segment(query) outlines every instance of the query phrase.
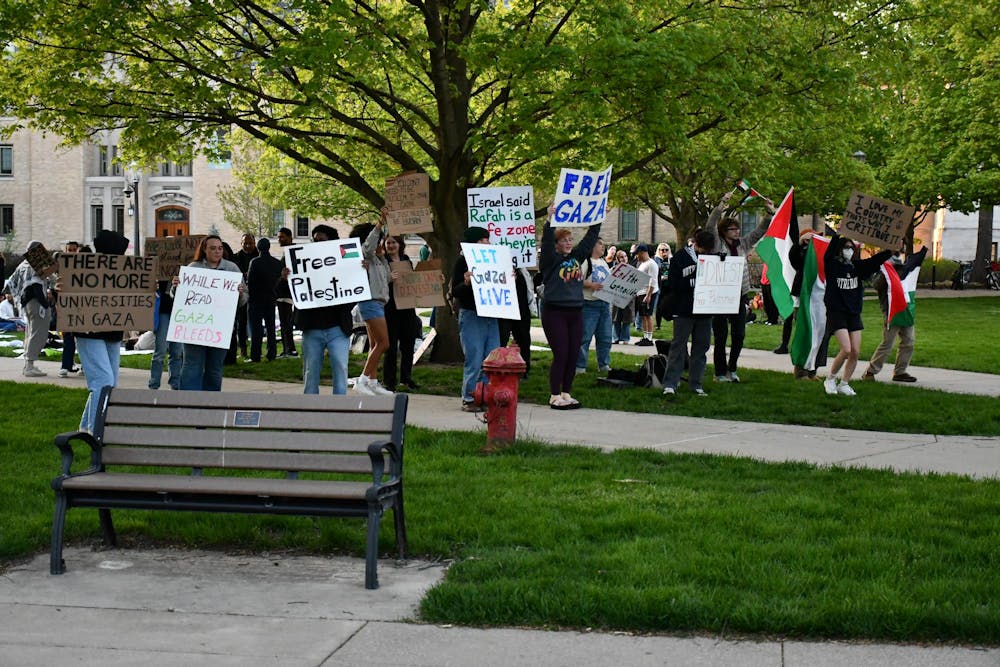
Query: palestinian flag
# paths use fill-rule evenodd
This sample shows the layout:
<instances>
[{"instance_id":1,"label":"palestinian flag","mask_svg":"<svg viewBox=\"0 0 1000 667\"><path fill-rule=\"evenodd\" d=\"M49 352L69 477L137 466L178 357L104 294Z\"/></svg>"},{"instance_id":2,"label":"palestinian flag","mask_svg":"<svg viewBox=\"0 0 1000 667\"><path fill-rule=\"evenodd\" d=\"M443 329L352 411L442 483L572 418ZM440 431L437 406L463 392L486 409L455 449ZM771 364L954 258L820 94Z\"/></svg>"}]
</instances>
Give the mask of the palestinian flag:
<instances>
[{"instance_id":1,"label":"palestinian flag","mask_svg":"<svg viewBox=\"0 0 1000 667\"><path fill-rule=\"evenodd\" d=\"M754 198L762 196L757 192L746 179L742 179L735 184L737 188L744 193L744 195L740 202L741 205L748 200Z\"/></svg>"},{"instance_id":2,"label":"palestinian flag","mask_svg":"<svg viewBox=\"0 0 1000 667\"><path fill-rule=\"evenodd\" d=\"M819 353L824 346L826 335L826 309L824 301L826 286L824 256L830 239L814 235L808 247L804 261L799 307L796 316L796 325L790 348L791 361L797 366L809 370L815 370Z\"/></svg>"},{"instance_id":3,"label":"palestinian flag","mask_svg":"<svg viewBox=\"0 0 1000 667\"><path fill-rule=\"evenodd\" d=\"M777 210L765 234L756 245L757 252L763 259L771 286L771 294L782 318L791 317L794 307L791 290L795 272L788 259L789 250L798 242L798 226L794 203L794 188L791 188Z\"/></svg>"},{"instance_id":4,"label":"palestinian flag","mask_svg":"<svg viewBox=\"0 0 1000 667\"><path fill-rule=\"evenodd\" d=\"M911 270L906 278L901 280L891 261L887 261L879 268L887 282L888 309L887 326L909 327L915 323L915 294L919 270Z\"/></svg>"},{"instance_id":5,"label":"palestinian flag","mask_svg":"<svg viewBox=\"0 0 1000 667\"><path fill-rule=\"evenodd\" d=\"M360 258L360 249L357 241L341 245L340 248L341 258L343 259Z\"/></svg>"}]
</instances>

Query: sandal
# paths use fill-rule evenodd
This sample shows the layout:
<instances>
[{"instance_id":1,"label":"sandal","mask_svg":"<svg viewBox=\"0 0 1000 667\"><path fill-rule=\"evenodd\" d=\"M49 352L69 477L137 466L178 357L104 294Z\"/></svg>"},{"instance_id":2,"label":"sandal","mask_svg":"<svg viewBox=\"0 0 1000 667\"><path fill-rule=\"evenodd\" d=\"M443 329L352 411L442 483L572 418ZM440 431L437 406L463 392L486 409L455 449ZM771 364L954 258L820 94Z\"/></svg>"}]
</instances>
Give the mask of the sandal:
<instances>
[{"instance_id":1,"label":"sandal","mask_svg":"<svg viewBox=\"0 0 1000 667\"><path fill-rule=\"evenodd\" d=\"M564 402L568 405L568 409L577 409L581 407L581 405L579 401L571 396L568 392L563 392L560 396Z\"/></svg>"},{"instance_id":2,"label":"sandal","mask_svg":"<svg viewBox=\"0 0 1000 667\"><path fill-rule=\"evenodd\" d=\"M567 410L572 409L573 405L566 401L559 395L551 395L549 401L550 408L558 410Z\"/></svg>"}]
</instances>

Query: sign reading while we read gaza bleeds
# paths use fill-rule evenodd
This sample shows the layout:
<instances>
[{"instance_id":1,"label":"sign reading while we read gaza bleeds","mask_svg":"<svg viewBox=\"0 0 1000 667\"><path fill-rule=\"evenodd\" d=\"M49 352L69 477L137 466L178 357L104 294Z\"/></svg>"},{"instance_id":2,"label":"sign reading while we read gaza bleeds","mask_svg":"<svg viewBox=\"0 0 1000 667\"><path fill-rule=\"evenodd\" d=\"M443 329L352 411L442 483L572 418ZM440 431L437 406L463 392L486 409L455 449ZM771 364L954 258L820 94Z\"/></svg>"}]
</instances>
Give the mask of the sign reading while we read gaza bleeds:
<instances>
[{"instance_id":1,"label":"sign reading while we read gaza bleeds","mask_svg":"<svg viewBox=\"0 0 1000 667\"><path fill-rule=\"evenodd\" d=\"M241 273L193 267L180 267L179 283L176 287L167 340L171 342L187 343L225 349L229 349L239 297L239 288L242 278Z\"/></svg>"}]
</instances>

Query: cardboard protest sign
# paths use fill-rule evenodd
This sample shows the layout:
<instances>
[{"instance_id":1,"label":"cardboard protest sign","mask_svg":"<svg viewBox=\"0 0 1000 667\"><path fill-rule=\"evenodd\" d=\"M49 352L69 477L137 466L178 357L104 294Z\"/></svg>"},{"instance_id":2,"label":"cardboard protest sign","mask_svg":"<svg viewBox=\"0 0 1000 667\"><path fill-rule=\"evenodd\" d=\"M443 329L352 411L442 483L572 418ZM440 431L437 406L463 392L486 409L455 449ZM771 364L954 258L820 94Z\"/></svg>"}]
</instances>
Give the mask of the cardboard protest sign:
<instances>
[{"instance_id":1,"label":"cardboard protest sign","mask_svg":"<svg viewBox=\"0 0 1000 667\"><path fill-rule=\"evenodd\" d=\"M503 246L496 246L477 243L461 243L462 250L472 275L471 281L477 312L479 316L519 320L520 314L513 273L513 265L510 248Z\"/></svg>"},{"instance_id":2,"label":"cardboard protest sign","mask_svg":"<svg viewBox=\"0 0 1000 667\"><path fill-rule=\"evenodd\" d=\"M39 277L47 277L57 271L56 261L52 253L39 243L26 251L24 258Z\"/></svg>"},{"instance_id":3,"label":"cardboard protest sign","mask_svg":"<svg viewBox=\"0 0 1000 667\"><path fill-rule=\"evenodd\" d=\"M649 275L627 264L618 264L611 268L610 272L603 281L598 278L597 266L589 279L593 282L603 282L603 288L595 291L593 296L620 308L624 308L628 306L639 292L646 290L651 279Z\"/></svg>"},{"instance_id":4,"label":"cardboard protest sign","mask_svg":"<svg viewBox=\"0 0 1000 667\"><path fill-rule=\"evenodd\" d=\"M555 211L549 222L553 227L573 227L590 226L604 221L608 210L608 195L612 170L611 165L602 171L592 172L562 168L554 201Z\"/></svg>"},{"instance_id":5,"label":"cardboard protest sign","mask_svg":"<svg viewBox=\"0 0 1000 667\"><path fill-rule=\"evenodd\" d=\"M429 201L430 184L428 175L424 173L410 173L387 179L385 189L385 202L388 209L386 223L389 234L397 236L433 231L433 214Z\"/></svg>"},{"instance_id":6,"label":"cardboard protest sign","mask_svg":"<svg viewBox=\"0 0 1000 667\"><path fill-rule=\"evenodd\" d=\"M512 250L512 257L516 268L528 268L537 266L536 237L534 211L533 189L530 185L517 187L473 188L467 189L468 219L470 227L477 226L486 228L490 233L490 244L509 246Z\"/></svg>"},{"instance_id":7,"label":"cardboard protest sign","mask_svg":"<svg viewBox=\"0 0 1000 667\"><path fill-rule=\"evenodd\" d=\"M178 274L181 267L187 265L193 261L196 249L206 235L194 235L190 236L168 237L146 237L144 247L144 255L158 257L158 273L156 279L160 281L168 281Z\"/></svg>"},{"instance_id":8,"label":"cardboard protest sign","mask_svg":"<svg viewBox=\"0 0 1000 667\"><path fill-rule=\"evenodd\" d=\"M239 297L239 287L242 281L241 273L185 266L181 267L170 318L170 325L167 336L167 341L193 344L224 349L229 349Z\"/></svg>"},{"instance_id":9,"label":"cardboard protest sign","mask_svg":"<svg viewBox=\"0 0 1000 667\"><path fill-rule=\"evenodd\" d=\"M285 246L284 251L285 264L289 269L288 283L295 307L303 310L368 300L371 296L367 272L362 264L363 256L360 239L326 241L304 245Z\"/></svg>"},{"instance_id":10,"label":"cardboard protest sign","mask_svg":"<svg viewBox=\"0 0 1000 667\"><path fill-rule=\"evenodd\" d=\"M727 256L724 261L717 255L703 255L698 255L698 261L694 294L693 314L739 314L743 276L747 258L738 256Z\"/></svg>"},{"instance_id":11,"label":"cardboard protest sign","mask_svg":"<svg viewBox=\"0 0 1000 667\"><path fill-rule=\"evenodd\" d=\"M57 305L57 329L64 332L141 331L153 330L156 284L155 279L157 262L156 258L92 253L61 253L58 258L59 287Z\"/></svg>"},{"instance_id":12,"label":"cardboard protest sign","mask_svg":"<svg viewBox=\"0 0 1000 667\"><path fill-rule=\"evenodd\" d=\"M428 260L417 265L415 270L408 261L397 262L392 264L393 271L398 272L399 276L393 280L392 288L395 302L398 309L441 306L445 306L443 285L444 281L440 266L440 260Z\"/></svg>"},{"instance_id":13,"label":"cardboard protest sign","mask_svg":"<svg viewBox=\"0 0 1000 667\"><path fill-rule=\"evenodd\" d=\"M839 231L842 235L853 240L886 249L898 249L901 245L916 212L914 207L866 195L853 191L850 197Z\"/></svg>"}]
</instances>

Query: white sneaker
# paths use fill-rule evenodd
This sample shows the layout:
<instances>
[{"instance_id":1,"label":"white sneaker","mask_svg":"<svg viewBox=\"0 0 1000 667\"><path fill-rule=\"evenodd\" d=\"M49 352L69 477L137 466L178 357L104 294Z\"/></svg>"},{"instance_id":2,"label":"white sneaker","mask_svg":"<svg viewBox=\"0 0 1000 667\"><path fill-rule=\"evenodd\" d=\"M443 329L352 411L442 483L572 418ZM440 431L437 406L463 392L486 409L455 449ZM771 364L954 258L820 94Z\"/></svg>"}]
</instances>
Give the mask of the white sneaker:
<instances>
[{"instance_id":1,"label":"white sneaker","mask_svg":"<svg viewBox=\"0 0 1000 667\"><path fill-rule=\"evenodd\" d=\"M575 370L575 374L579 375L582 374L586 374L587 370L586 368L581 368L577 367Z\"/></svg>"},{"instance_id":2,"label":"white sneaker","mask_svg":"<svg viewBox=\"0 0 1000 667\"><path fill-rule=\"evenodd\" d=\"M62 368L58 371L58 376L61 378L65 378L69 376L69 372L68 369Z\"/></svg>"},{"instance_id":3,"label":"white sneaker","mask_svg":"<svg viewBox=\"0 0 1000 667\"><path fill-rule=\"evenodd\" d=\"M47 373L33 366L25 368L22 372L23 376L28 377L42 377L47 375Z\"/></svg>"},{"instance_id":4,"label":"white sneaker","mask_svg":"<svg viewBox=\"0 0 1000 667\"><path fill-rule=\"evenodd\" d=\"M357 379L353 387L354 391L360 394L370 396L375 396L375 391L370 387L368 379L365 375L361 374Z\"/></svg>"},{"instance_id":5,"label":"white sneaker","mask_svg":"<svg viewBox=\"0 0 1000 667\"><path fill-rule=\"evenodd\" d=\"M856 392L851 388L849 384L845 382L841 382L837 388L837 393L847 396L855 396Z\"/></svg>"},{"instance_id":6,"label":"white sneaker","mask_svg":"<svg viewBox=\"0 0 1000 667\"><path fill-rule=\"evenodd\" d=\"M381 385L377 379L367 379L367 387L372 390L374 395L393 395L394 392Z\"/></svg>"},{"instance_id":7,"label":"white sneaker","mask_svg":"<svg viewBox=\"0 0 1000 667\"><path fill-rule=\"evenodd\" d=\"M705 397L707 396L707 393L701 388L695 388L693 391L696 396Z\"/></svg>"},{"instance_id":8,"label":"white sneaker","mask_svg":"<svg viewBox=\"0 0 1000 667\"><path fill-rule=\"evenodd\" d=\"M675 395L676 393L675 389L671 387L664 387L662 393L665 395Z\"/></svg>"},{"instance_id":9,"label":"white sneaker","mask_svg":"<svg viewBox=\"0 0 1000 667\"><path fill-rule=\"evenodd\" d=\"M825 379L823 383L826 394L830 395L834 395L838 393L838 382L837 378L833 376L830 376Z\"/></svg>"}]
</instances>

